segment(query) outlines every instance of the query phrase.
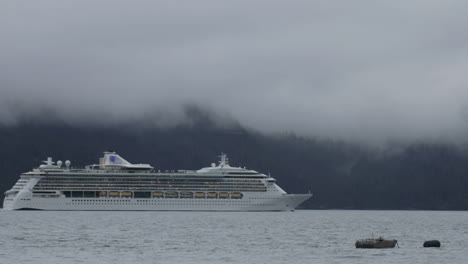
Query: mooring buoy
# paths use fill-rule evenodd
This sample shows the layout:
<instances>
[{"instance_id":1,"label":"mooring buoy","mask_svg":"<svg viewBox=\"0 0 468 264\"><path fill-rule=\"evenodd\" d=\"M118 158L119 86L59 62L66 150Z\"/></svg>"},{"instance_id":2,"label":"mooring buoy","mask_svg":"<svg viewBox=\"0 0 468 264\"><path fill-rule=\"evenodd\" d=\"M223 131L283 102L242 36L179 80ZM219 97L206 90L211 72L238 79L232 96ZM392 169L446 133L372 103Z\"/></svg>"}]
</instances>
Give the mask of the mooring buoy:
<instances>
[{"instance_id":1,"label":"mooring buoy","mask_svg":"<svg viewBox=\"0 0 468 264\"><path fill-rule=\"evenodd\" d=\"M425 241L423 245L423 247L440 247L441 245L439 241L437 240L432 240L428 241Z\"/></svg>"}]
</instances>

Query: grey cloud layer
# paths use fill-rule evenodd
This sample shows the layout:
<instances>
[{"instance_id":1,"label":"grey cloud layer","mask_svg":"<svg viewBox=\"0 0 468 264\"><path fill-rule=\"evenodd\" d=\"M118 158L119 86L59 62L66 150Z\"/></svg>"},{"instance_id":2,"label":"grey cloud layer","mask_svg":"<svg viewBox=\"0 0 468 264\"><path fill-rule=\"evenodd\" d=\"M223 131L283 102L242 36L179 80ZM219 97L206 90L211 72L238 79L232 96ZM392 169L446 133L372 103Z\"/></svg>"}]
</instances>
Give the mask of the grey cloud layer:
<instances>
[{"instance_id":1,"label":"grey cloud layer","mask_svg":"<svg viewBox=\"0 0 468 264\"><path fill-rule=\"evenodd\" d=\"M171 123L183 121L181 106L187 103L205 105L210 109L228 113L243 124L267 132L294 131L301 134L350 140L367 141L443 139L465 140L467 132L468 108L468 34L466 30L468 5L463 1L265 1L36 1L28 4L15 1L0 2L0 121L9 124L19 117L18 112L34 112L45 106L72 120L125 120L156 112L165 117L157 122Z\"/></svg>"}]
</instances>

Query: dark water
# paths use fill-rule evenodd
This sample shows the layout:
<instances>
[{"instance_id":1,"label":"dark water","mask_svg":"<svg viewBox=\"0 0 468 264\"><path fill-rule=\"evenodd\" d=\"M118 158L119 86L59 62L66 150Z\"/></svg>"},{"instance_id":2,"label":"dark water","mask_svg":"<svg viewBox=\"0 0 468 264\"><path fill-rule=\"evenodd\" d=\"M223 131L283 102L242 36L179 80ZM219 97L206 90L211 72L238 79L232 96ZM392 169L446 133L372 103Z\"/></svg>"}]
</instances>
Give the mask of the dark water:
<instances>
[{"instance_id":1,"label":"dark water","mask_svg":"<svg viewBox=\"0 0 468 264\"><path fill-rule=\"evenodd\" d=\"M468 212L398 211L337 211L304 211L271 213L201 212L55 212L33 211L0 211L0 263L207 263L468 263ZM355 249L354 242L358 239L370 237L372 234L398 240L400 248L388 249ZM437 238L443 244L440 249L422 247L423 241Z\"/></svg>"}]
</instances>

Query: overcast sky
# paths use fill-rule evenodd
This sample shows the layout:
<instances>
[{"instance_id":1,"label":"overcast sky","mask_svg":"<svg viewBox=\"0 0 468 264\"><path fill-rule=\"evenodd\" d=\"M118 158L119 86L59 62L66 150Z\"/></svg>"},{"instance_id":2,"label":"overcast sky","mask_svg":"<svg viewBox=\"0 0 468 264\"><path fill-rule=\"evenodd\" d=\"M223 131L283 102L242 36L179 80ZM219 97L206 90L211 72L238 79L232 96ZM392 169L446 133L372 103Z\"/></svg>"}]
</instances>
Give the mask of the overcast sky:
<instances>
[{"instance_id":1,"label":"overcast sky","mask_svg":"<svg viewBox=\"0 0 468 264\"><path fill-rule=\"evenodd\" d=\"M158 113L160 118L151 121L162 124L182 121L181 107L186 104L196 104L236 119L244 125L265 132L294 131L298 134L357 141L419 140L434 139L468 141L468 2L443 0L345 1L275 1L269 0L199 1L74 1L59 0L55 1L0 1L0 123L12 124L22 113L33 113L45 108L51 109L67 120L97 120L101 122L131 119Z\"/></svg>"}]
</instances>

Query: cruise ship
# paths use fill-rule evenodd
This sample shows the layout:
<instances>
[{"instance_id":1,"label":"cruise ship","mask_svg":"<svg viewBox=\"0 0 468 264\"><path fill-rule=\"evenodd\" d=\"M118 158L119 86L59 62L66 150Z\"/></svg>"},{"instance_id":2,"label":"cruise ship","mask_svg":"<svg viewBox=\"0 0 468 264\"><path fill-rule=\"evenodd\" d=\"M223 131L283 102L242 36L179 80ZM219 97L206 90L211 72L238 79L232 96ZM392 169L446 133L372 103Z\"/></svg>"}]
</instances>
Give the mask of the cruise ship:
<instances>
[{"instance_id":1,"label":"cruise ship","mask_svg":"<svg viewBox=\"0 0 468 264\"><path fill-rule=\"evenodd\" d=\"M221 154L219 163L197 170L183 170L165 171L157 170L148 164L132 164L115 152L104 152L104 157L99 159L99 164L90 165L80 169L71 168L71 162L67 160L64 164L60 161L54 162L50 157L41 165L31 171L21 174L20 178L11 190L6 191L3 206L3 210L150 210L173 211L292 211L303 202L310 198L313 194L288 194L276 184L275 179L262 173L244 168L230 166L226 154Z\"/></svg>"}]
</instances>

